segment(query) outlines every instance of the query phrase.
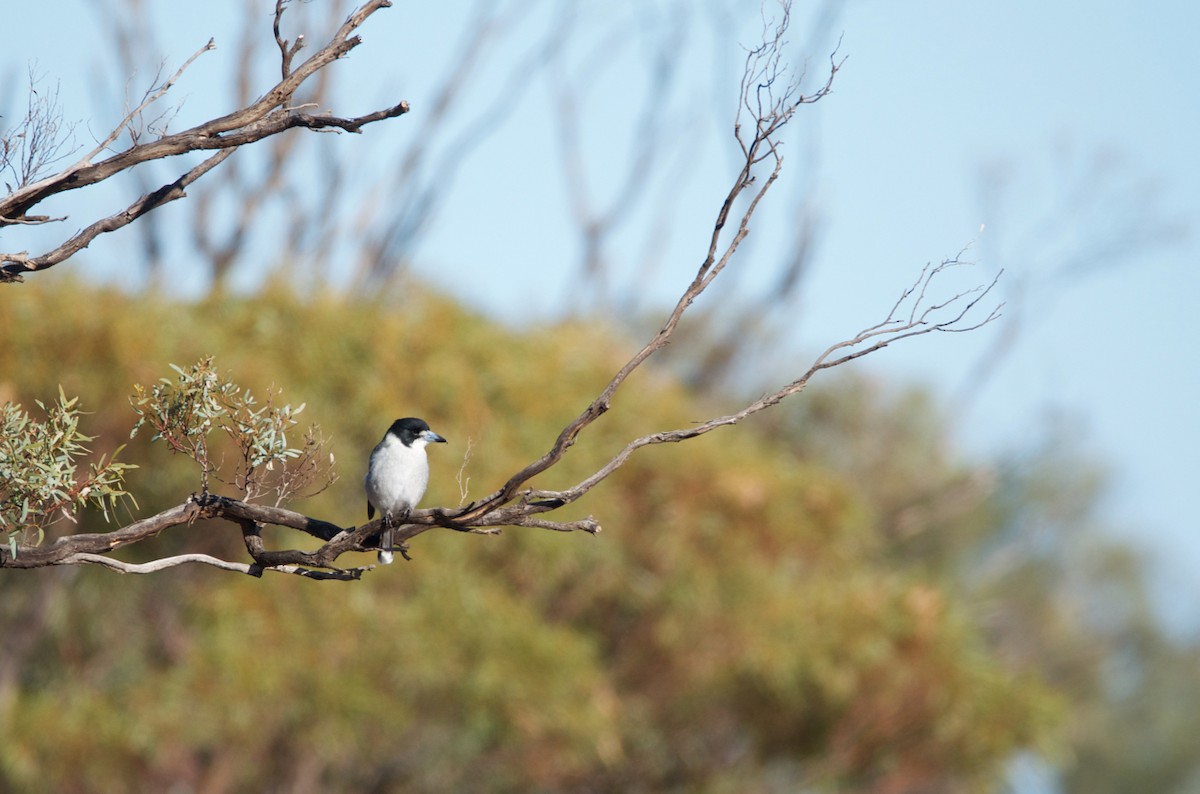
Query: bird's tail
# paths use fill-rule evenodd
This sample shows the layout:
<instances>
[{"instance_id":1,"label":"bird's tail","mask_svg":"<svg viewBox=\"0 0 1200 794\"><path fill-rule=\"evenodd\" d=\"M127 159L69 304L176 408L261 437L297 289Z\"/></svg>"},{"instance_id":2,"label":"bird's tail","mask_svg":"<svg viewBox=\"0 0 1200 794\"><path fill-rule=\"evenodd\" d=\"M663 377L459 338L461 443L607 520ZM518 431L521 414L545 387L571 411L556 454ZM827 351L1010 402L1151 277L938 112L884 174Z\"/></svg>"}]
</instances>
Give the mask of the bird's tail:
<instances>
[{"instance_id":1,"label":"bird's tail","mask_svg":"<svg viewBox=\"0 0 1200 794\"><path fill-rule=\"evenodd\" d=\"M393 533L393 528L388 524L384 529L380 537L380 549L377 555L379 563L383 565L387 565L393 562L394 555L392 549L394 544Z\"/></svg>"}]
</instances>

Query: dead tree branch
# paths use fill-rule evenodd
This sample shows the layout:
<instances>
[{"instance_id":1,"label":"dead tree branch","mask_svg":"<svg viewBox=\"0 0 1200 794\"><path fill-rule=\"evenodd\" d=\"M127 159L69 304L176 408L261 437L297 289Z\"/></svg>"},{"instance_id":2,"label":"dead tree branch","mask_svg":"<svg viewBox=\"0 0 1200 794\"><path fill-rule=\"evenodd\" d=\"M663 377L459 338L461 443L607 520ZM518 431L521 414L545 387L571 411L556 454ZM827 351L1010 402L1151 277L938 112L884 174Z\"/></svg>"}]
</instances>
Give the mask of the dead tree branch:
<instances>
[{"instance_id":1,"label":"dead tree branch","mask_svg":"<svg viewBox=\"0 0 1200 794\"><path fill-rule=\"evenodd\" d=\"M684 313L726 267L749 232L749 223L760 202L778 178L783 162L777 137L802 104L815 102L829 94L840 63L832 56L829 77L824 87L809 97L797 94L797 81L791 81L776 95L775 83L781 78L781 50L787 28L789 8L785 4L783 16L771 37L760 47L748 52L739 105L753 115L753 133L744 133L740 119L735 125L735 134L744 154L740 170L719 209L709 240L706 256L661 328L613 377L602 392L561 432L552 448L540 458L512 476L499 490L451 515L455 520L469 524L514 498L521 486L562 459L581 431L610 409L613 397L628 377L653 354L668 344ZM745 193L750 198L731 235L726 228L736 204ZM756 166L768 160L772 168L757 189L752 190L759 179Z\"/></svg>"},{"instance_id":2,"label":"dead tree branch","mask_svg":"<svg viewBox=\"0 0 1200 794\"><path fill-rule=\"evenodd\" d=\"M146 195L125 210L94 223L52 251L42 256L0 253L0 281L20 281L22 273L42 270L61 262L91 243L100 234L120 228L163 203L184 196L184 187L219 163L237 148L296 128L358 132L367 124L402 115L409 110L406 102L357 117L307 113L291 107L294 95L308 79L361 44L361 38L354 33L372 13L391 6L390 0L370 0L351 14L323 47L293 70L292 59L302 47L302 36L292 44L281 38L278 26L286 5L282 0L276 4L274 31L282 53L282 79L259 98L226 115L205 122L184 131L141 142L134 123L146 108L163 97L198 56L214 47L211 41L194 55L170 78L148 92L142 101L85 157L57 174L19 187L0 200L0 227L45 220L28 214L30 210L50 197L94 185L148 162L193 152L217 150L221 153L186 171L181 177ZM133 139L130 147L95 162L125 132Z\"/></svg>"},{"instance_id":3,"label":"dead tree branch","mask_svg":"<svg viewBox=\"0 0 1200 794\"><path fill-rule=\"evenodd\" d=\"M188 171L177 180L144 195L124 210L96 221L54 249L40 256L30 257L27 252L1 255L6 264L0 270L0 281L22 281L20 273L41 270L62 262L86 247L101 234L114 231L130 224L152 210L169 202L186 196L186 187L229 157L236 149L230 148L219 152Z\"/></svg>"},{"instance_id":4,"label":"dead tree branch","mask_svg":"<svg viewBox=\"0 0 1200 794\"><path fill-rule=\"evenodd\" d=\"M924 269L918 281L903 293L886 320L860 332L852 338L833 344L818 356L803 375L777 390L762 396L734 413L709 419L688 428L653 433L633 440L596 472L571 488L559 491L529 490L522 494L523 500L549 501L556 504L567 504L577 500L621 467L637 449L654 444L675 443L699 436L721 427L733 425L754 414L771 407L804 389L814 375L822 370L832 368L877 351L901 339L937 332L962 332L976 329L998 318L1002 304L996 306L982 320L965 322L967 316L983 298L989 295L999 280L999 274L988 285L955 295L937 304L925 303L925 294L934 278L952 266L966 263L957 258ZM896 315L907 305L909 309L908 317L897 319Z\"/></svg>"}]
</instances>

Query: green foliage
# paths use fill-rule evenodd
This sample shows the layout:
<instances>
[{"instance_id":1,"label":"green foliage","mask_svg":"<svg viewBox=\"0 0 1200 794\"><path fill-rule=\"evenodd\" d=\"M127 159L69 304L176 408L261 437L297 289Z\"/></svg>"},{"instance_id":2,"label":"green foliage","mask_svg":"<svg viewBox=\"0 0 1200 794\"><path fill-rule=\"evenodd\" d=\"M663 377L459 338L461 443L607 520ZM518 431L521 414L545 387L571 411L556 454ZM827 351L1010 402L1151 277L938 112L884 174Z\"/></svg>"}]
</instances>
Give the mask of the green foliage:
<instances>
[{"instance_id":1,"label":"green foliage","mask_svg":"<svg viewBox=\"0 0 1200 794\"><path fill-rule=\"evenodd\" d=\"M79 459L91 452L85 445L94 440L80 431L79 422L83 413L78 406L78 398L67 398L60 387L58 401L48 408L40 401L35 402L45 415L45 420L34 419L17 404L7 402L0 406L0 533L4 531L10 555L17 556L19 544L41 543L48 526L62 519L75 522L77 512L89 506L97 508L107 522L122 498L133 498L124 488L125 471L136 466L116 461L118 449L89 463L87 475L78 475Z\"/></svg>"},{"instance_id":2,"label":"green foliage","mask_svg":"<svg viewBox=\"0 0 1200 794\"><path fill-rule=\"evenodd\" d=\"M171 364L178 376L175 381L163 378L149 390L137 383L130 401L139 418L130 434L131 439L147 424L155 430L152 440L165 442L172 451L186 455L201 466L201 489L208 491L210 475L214 475L221 465L210 456L209 435L218 428L232 441L237 453L236 469L230 481L245 499L252 500L273 489L279 503L301 491L327 470L321 455L324 442L316 425L305 434L303 447L288 447L287 432L298 424L295 418L306 406L275 406L276 390L269 390L266 403L260 406L249 389L244 389L218 372L210 355L186 370ZM321 490L331 482L332 474L327 474Z\"/></svg>"},{"instance_id":3,"label":"green foliage","mask_svg":"<svg viewBox=\"0 0 1200 794\"><path fill-rule=\"evenodd\" d=\"M414 562L381 570L357 583L320 584L279 576L250 579L207 569L177 569L141 579L90 569L0 575L0 672L0 750L0 789L16 791L109 789L503 791L991 791L1013 752L1027 748L1092 759L1074 715L1110 714L1085 650L1099 656L1097 633L1075 620L1051 587L1015 586L1017 567L1065 587L1064 558L1046 556L982 576L990 550L1026 527L1059 521L1053 489L1082 501L1087 493L955 459L928 401L879 397L834 383L769 417L676 446L646 449L568 513L597 515L606 528L598 537L510 529L498 539L431 531L413 542ZM605 331L576 324L514 333L415 287L365 306L281 292L184 304L155 296L136 299L45 279L4 295L0 323L23 336L0 348L0 372L21 374L0 389L30 400L58 385L98 406L96 448L128 434L128 384L152 382L167 361L201 362L134 397L145 426L186 449L174 458L139 432L122 457L143 466L133 487L146 511L176 503L195 486L195 418L176 421L181 391L196 395L212 431L238 415L253 428L267 405L222 403L284 383L330 431L344 478L296 507L347 526L365 519L361 480L369 450L395 416L423 415L452 442L432 451L428 505L452 505L489 491L549 446L633 347ZM537 485L560 487L589 474L634 435L689 423L715 408L653 368L632 378L612 407ZM204 549L228 555L243 553L234 527L202 523L161 537L146 553ZM225 430L210 436L209 462L244 454ZM248 385L226 391L209 355ZM68 304L78 308L48 324L29 321ZM814 402L833 412L823 417L804 410Z\"/></svg>"}]
</instances>

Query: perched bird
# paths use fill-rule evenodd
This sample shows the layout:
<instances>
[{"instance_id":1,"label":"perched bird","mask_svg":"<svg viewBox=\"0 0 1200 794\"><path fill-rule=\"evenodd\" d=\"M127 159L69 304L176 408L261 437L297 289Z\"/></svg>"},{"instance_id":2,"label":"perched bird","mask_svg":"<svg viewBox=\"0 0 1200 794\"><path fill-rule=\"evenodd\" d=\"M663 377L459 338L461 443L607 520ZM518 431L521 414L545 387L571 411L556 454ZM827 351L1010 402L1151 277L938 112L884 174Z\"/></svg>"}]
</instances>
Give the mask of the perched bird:
<instances>
[{"instance_id":1,"label":"perched bird","mask_svg":"<svg viewBox=\"0 0 1200 794\"><path fill-rule=\"evenodd\" d=\"M427 422L421 419L410 417L396 420L371 453L364 482L368 503L367 507L368 519L372 519L377 509L382 515L384 528L380 538L379 563L390 564L393 559L393 528L407 519L424 494L428 481L429 471L426 449L428 443L436 442L445 443L446 439L431 430Z\"/></svg>"}]
</instances>

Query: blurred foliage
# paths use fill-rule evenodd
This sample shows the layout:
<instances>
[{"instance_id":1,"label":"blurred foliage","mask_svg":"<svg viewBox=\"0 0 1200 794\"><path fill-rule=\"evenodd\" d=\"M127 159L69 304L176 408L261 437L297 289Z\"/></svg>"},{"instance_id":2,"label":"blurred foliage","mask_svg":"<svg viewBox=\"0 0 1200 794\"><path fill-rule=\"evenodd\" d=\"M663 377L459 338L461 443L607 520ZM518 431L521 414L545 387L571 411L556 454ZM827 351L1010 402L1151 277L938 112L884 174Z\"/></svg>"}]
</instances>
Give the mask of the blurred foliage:
<instances>
[{"instance_id":1,"label":"blurred foliage","mask_svg":"<svg viewBox=\"0 0 1200 794\"><path fill-rule=\"evenodd\" d=\"M762 418L676 446L646 449L568 512L597 515L606 528L599 537L511 529L497 539L432 531L413 542L414 561L345 585L277 576L252 579L200 567L129 578L93 568L0 573L0 789L15 791L179 790L184 791L993 791L1002 785L1006 760L1025 748L1056 758L1069 789L1097 792L1137 759L1110 729L1152 697L1168 701L1199 680L1183 649L1165 640L1140 602L1140 572L1090 531L1096 481L1046 455L982 466L957 459L931 401L915 393L897 396L861 380L834 378ZM366 518L361 479L368 452L395 416L423 415L452 442L432 452L428 506L480 496L547 448L633 348L610 329L571 324L520 332L501 328L415 286L358 304L274 288L252 298L221 296L190 304L43 279L3 293L0 320L11 338L0 350L0 397L27 402L62 390L81 398L96 454L109 454L136 421L127 399L133 383L156 382L169 363L215 356L216 366L258 394L282 388L325 428L342 479L295 508L348 526ZM641 371L540 486L566 485L591 472L632 436L705 418L721 398L691 393L661 369ZM177 503L200 486L197 468L138 433L121 457L142 467L128 478L143 515ZM193 550L242 558L240 534L228 523L196 523L128 553L146 556ZM1177 742L1197 721L1179 705L1157 724L1156 791L1181 786L1189 769ZM1085 617L1074 599L1100 593L1124 609ZM62 531L104 531L100 516L86 513ZM1109 670L1115 646L1126 650L1131 670ZM1092 549L1089 566L1077 563L1080 546Z\"/></svg>"}]
</instances>

